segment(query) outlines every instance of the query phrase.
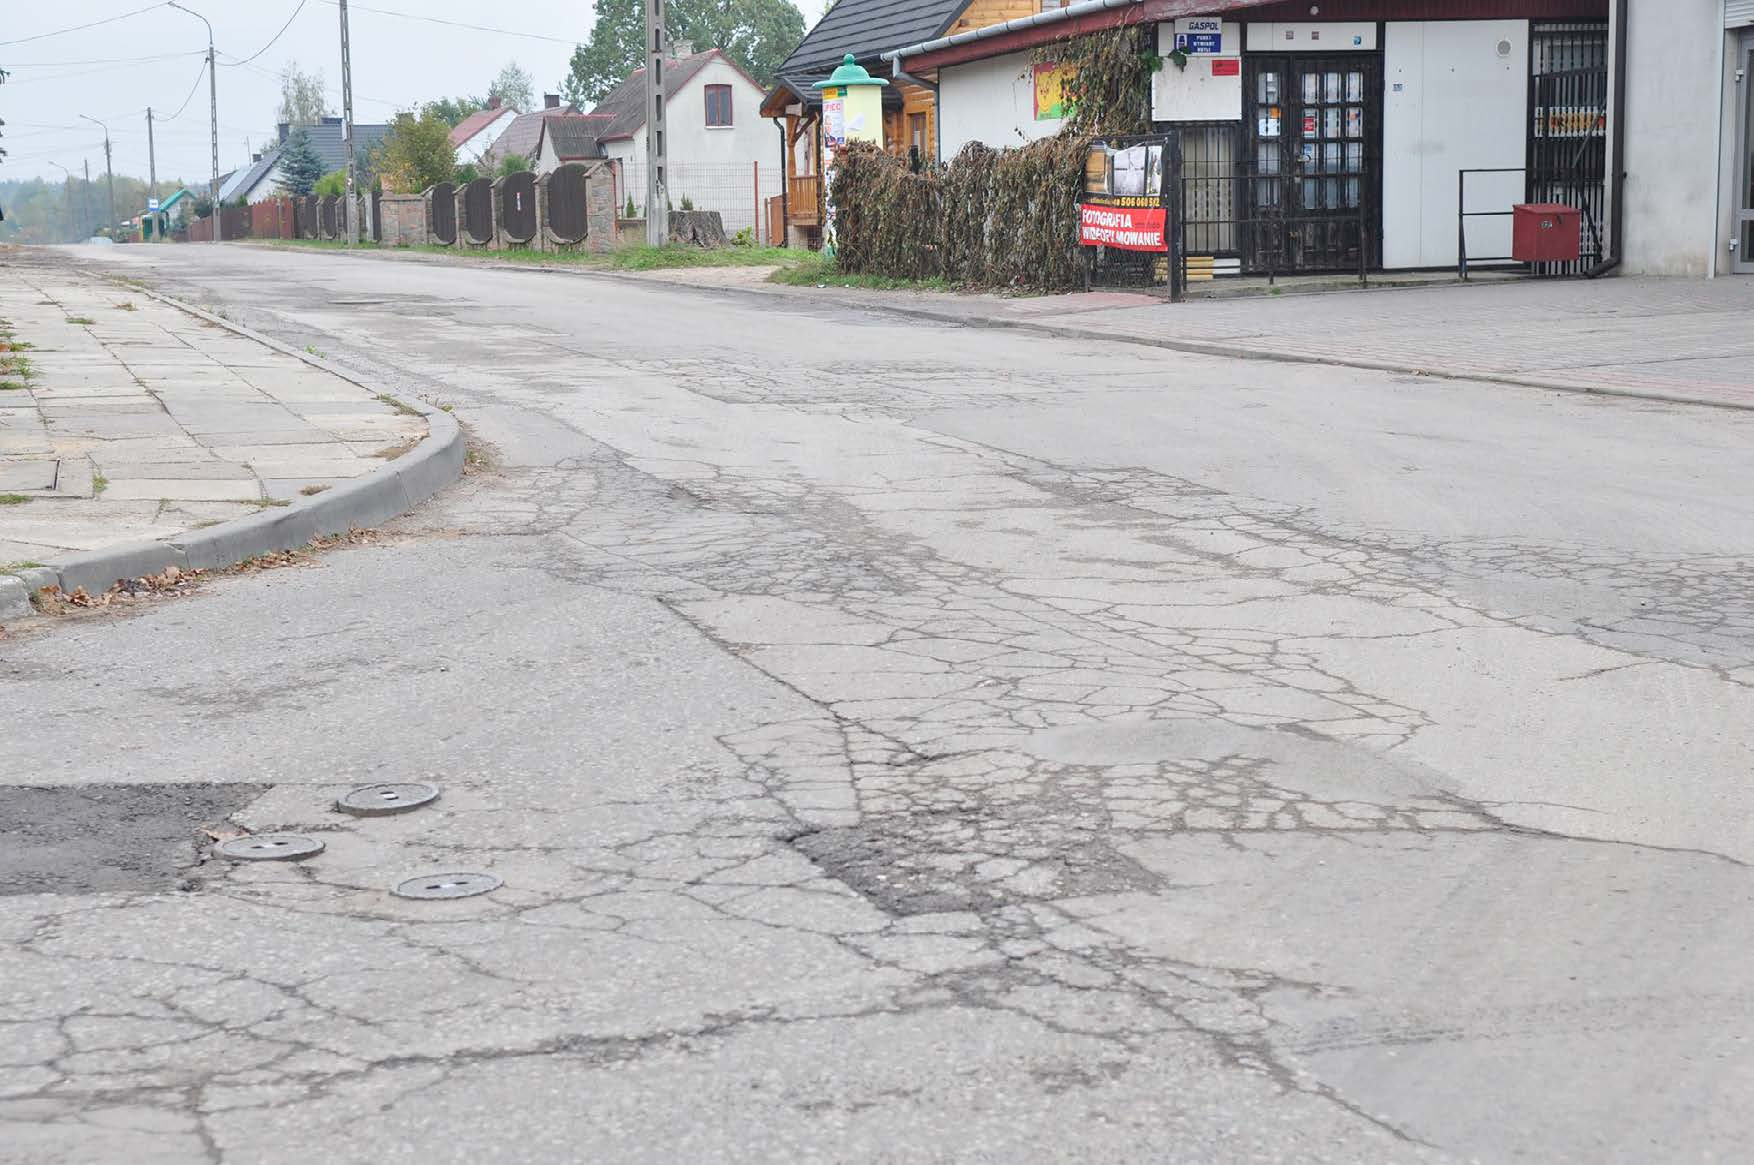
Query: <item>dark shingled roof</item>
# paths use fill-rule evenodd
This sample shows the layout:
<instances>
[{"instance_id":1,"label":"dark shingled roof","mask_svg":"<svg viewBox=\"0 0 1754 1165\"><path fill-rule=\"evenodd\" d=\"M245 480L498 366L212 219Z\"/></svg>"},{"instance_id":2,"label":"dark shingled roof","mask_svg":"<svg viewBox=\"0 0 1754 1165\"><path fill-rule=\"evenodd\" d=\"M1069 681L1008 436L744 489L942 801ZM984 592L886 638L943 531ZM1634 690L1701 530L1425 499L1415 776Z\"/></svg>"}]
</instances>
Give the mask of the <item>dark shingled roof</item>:
<instances>
[{"instance_id":1,"label":"dark shingled roof","mask_svg":"<svg viewBox=\"0 0 1754 1165\"><path fill-rule=\"evenodd\" d=\"M500 160L515 154L534 165L541 139L544 121L548 118L567 115L570 111L563 109L543 109L517 115L483 155L484 166L496 166Z\"/></svg>"},{"instance_id":2,"label":"dark shingled roof","mask_svg":"<svg viewBox=\"0 0 1754 1165\"><path fill-rule=\"evenodd\" d=\"M806 93L808 85L827 76L849 52L862 62L891 50L932 39L946 31L970 0L838 0L778 68L779 76Z\"/></svg>"},{"instance_id":3,"label":"dark shingled roof","mask_svg":"<svg viewBox=\"0 0 1754 1165\"><path fill-rule=\"evenodd\" d=\"M593 114L609 115L610 121L600 134L601 141L628 137L640 131L645 126L645 68L635 70L604 97L593 110ZM666 95L678 92L714 57L723 55L716 48L682 58L666 59L663 78Z\"/></svg>"},{"instance_id":4,"label":"dark shingled roof","mask_svg":"<svg viewBox=\"0 0 1754 1165\"><path fill-rule=\"evenodd\" d=\"M279 126L279 142L282 146L296 127L305 131L316 154L322 161L325 174L342 169L346 163L346 155L343 146L343 120L338 117L325 117L320 123L294 127L282 122ZM353 142L356 155L369 155L388 133L388 126L383 124L368 125L355 122L353 129Z\"/></svg>"},{"instance_id":5,"label":"dark shingled roof","mask_svg":"<svg viewBox=\"0 0 1754 1165\"><path fill-rule=\"evenodd\" d=\"M598 141L611 119L605 114L550 116L543 124L543 131L557 157L563 162L605 157ZM540 141L536 153L541 154Z\"/></svg>"}]
</instances>

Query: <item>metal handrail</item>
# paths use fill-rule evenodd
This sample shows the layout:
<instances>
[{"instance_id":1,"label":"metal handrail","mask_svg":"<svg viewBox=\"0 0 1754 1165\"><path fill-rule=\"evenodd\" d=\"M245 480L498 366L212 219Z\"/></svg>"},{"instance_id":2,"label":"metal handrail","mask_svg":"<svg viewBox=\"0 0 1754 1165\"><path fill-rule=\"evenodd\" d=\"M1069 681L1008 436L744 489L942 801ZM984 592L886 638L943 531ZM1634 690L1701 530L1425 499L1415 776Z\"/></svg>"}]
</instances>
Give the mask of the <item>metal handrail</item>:
<instances>
[{"instance_id":1,"label":"metal handrail","mask_svg":"<svg viewBox=\"0 0 1754 1165\"><path fill-rule=\"evenodd\" d=\"M1466 179L1469 174L1496 173L1517 173L1527 175L1527 167L1462 169L1458 171L1458 274L1460 279L1467 280L1469 259L1466 243L1466 220L1471 217L1509 217L1514 215L1514 210L1490 211L1466 211ZM1499 262L1516 260L1514 255L1474 257L1476 262Z\"/></svg>"}]
</instances>

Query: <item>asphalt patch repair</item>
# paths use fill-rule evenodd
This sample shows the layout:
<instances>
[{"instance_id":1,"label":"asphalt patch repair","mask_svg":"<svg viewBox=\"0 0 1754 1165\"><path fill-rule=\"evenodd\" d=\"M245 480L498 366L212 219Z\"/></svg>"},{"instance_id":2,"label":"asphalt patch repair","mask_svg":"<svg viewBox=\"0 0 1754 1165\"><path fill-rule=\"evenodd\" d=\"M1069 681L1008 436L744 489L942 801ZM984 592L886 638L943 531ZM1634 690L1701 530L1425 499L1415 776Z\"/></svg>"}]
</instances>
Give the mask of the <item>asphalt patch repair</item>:
<instances>
[{"instance_id":1,"label":"asphalt patch repair","mask_svg":"<svg viewBox=\"0 0 1754 1165\"><path fill-rule=\"evenodd\" d=\"M170 891L178 889L205 849L203 828L220 824L268 790L264 784L113 784L66 786L0 786L0 895Z\"/></svg>"}]
</instances>

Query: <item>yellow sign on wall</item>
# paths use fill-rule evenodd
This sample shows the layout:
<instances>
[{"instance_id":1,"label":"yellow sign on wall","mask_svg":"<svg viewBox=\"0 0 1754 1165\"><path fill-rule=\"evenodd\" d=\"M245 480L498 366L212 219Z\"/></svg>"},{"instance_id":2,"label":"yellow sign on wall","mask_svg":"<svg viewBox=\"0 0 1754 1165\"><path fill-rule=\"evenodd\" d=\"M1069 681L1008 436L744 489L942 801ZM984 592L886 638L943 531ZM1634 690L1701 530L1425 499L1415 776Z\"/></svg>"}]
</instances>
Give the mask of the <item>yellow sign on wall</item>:
<instances>
[{"instance_id":1,"label":"yellow sign on wall","mask_svg":"<svg viewBox=\"0 0 1754 1165\"><path fill-rule=\"evenodd\" d=\"M1037 121L1061 119L1066 116L1066 84L1071 70L1054 63L1037 63L1033 67L1034 116Z\"/></svg>"}]
</instances>

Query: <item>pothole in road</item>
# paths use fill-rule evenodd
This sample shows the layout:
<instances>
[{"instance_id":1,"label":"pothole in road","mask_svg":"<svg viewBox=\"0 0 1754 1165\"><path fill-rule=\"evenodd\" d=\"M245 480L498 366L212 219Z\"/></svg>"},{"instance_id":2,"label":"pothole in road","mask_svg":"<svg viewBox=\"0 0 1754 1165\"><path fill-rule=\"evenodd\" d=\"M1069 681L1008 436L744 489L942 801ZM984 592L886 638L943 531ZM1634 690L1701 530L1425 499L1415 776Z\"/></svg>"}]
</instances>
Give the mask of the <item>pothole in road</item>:
<instances>
[{"instance_id":1,"label":"pothole in road","mask_svg":"<svg viewBox=\"0 0 1754 1165\"><path fill-rule=\"evenodd\" d=\"M152 783L63 786L0 786L0 896L27 894L84 894L123 891L171 891L200 859L198 840L203 827L222 822L268 790L265 785Z\"/></svg>"}]
</instances>

